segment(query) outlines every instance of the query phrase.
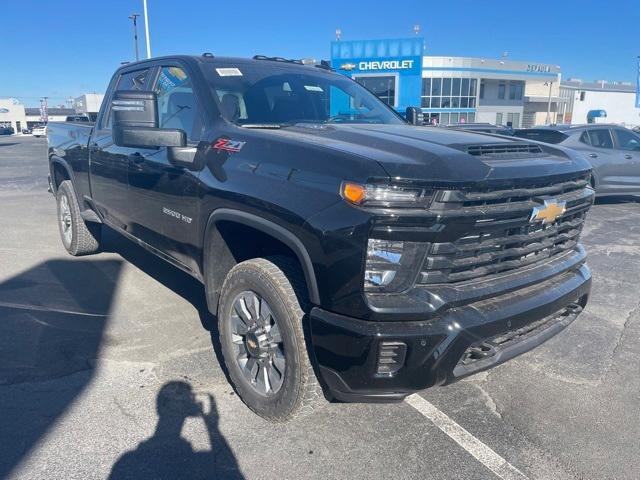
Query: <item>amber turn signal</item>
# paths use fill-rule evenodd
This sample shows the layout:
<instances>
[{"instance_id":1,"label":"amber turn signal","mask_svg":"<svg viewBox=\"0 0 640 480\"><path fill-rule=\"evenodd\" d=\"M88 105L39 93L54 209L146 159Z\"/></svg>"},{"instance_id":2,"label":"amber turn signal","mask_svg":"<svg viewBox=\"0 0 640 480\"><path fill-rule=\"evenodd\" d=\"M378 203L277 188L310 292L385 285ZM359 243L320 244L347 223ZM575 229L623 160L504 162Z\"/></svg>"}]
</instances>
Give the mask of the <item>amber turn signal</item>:
<instances>
[{"instance_id":1,"label":"amber turn signal","mask_svg":"<svg viewBox=\"0 0 640 480\"><path fill-rule=\"evenodd\" d=\"M361 185L354 183L344 182L342 185L342 189L341 193L343 197L350 202L356 204L360 204L364 200L365 196L365 187Z\"/></svg>"}]
</instances>

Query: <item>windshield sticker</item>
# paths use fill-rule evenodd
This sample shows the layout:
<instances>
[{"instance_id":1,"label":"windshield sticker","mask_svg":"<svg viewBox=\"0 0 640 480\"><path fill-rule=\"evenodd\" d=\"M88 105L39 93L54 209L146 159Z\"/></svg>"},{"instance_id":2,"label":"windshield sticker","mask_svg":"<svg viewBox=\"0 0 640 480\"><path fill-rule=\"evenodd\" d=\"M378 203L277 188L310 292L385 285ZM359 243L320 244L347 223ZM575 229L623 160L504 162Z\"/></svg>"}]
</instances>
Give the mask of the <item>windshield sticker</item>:
<instances>
[{"instance_id":1,"label":"windshield sticker","mask_svg":"<svg viewBox=\"0 0 640 480\"><path fill-rule=\"evenodd\" d=\"M219 76L223 77L232 76L242 76L242 75L241 71L237 68L216 68L216 72L217 72Z\"/></svg>"},{"instance_id":2,"label":"windshield sticker","mask_svg":"<svg viewBox=\"0 0 640 480\"><path fill-rule=\"evenodd\" d=\"M323 89L321 87L312 85L305 85L304 87L307 91L322 92L323 92Z\"/></svg>"},{"instance_id":3,"label":"windshield sticker","mask_svg":"<svg viewBox=\"0 0 640 480\"><path fill-rule=\"evenodd\" d=\"M224 151L228 152L235 153L239 152L245 144L246 142L239 141L235 141L227 138L220 138L213 143L212 148L220 151Z\"/></svg>"}]
</instances>

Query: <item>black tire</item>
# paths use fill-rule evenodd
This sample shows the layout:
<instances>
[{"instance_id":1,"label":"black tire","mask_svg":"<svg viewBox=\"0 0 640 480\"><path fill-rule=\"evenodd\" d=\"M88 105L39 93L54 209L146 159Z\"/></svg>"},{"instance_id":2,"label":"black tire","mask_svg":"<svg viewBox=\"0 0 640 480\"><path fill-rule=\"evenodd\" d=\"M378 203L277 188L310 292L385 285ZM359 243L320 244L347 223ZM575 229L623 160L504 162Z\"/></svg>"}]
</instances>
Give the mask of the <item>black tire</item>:
<instances>
[{"instance_id":1,"label":"black tire","mask_svg":"<svg viewBox=\"0 0 640 480\"><path fill-rule=\"evenodd\" d=\"M86 255L95 253L100 250L101 230L101 224L95 223L85 223L80 214L80 210L73 186L69 180L61 182L57 190L56 198L58 218L58 224L62 242L65 248L71 255L78 256Z\"/></svg>"},{"instance_id":2,"label":"black tire","mask_svg":"<svg viewBox=\"0 0 640 480\"><path fill-rule=\"evenodd\" d=\"M286 257L270 257L247 260L235 266L226 277L221 293L218 317L221 347L228 373L237 394L250 409L260 416L272 422L284 422L311 411L325 401L322 390L314 372L304 334L303 324L308 303L304 277L297 263ZM278 324L281 352L286 362L277 392L260 393L258 387L247 378L240 363L238 351L244 348L249 356L246 337L240 337L234 332L232 309L236 312L237 300L247 293L253 293L262 301L267 302L274 324ZM277 364L266 359L265 365L270 363L272 368ZM270 370L266 370L265 378L269 378ZM265 382L273 387L271 380Z\"/></svg>"}]
</instances>

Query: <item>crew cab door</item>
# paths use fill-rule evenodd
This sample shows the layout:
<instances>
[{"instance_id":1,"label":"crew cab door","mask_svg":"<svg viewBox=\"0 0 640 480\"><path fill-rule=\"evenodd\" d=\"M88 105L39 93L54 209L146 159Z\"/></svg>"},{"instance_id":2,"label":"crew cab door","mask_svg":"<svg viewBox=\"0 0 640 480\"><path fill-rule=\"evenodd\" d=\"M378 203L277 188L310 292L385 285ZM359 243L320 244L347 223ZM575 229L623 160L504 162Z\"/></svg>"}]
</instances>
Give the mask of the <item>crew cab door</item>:
<instances>
[{"instance_id":1,"label":"crew cab door","mask_svg":"<svg viewBox=\"0 0 640 480\"><path fill-rule=\"evenodd\" d=\"M151 151L133 151L129 156L128 178L130 199L131 233L148 244L166 254L192 270L196 269L194 245L198 244L197 238L198 232L197 212L198 206L198 172L170 163L167 148L161 147ZM159 127L184 130L187 135L188 146L196 147L201 137L204 126L203 115L187 70L184 66L177 64L168 64L158 67L154 75L155 79L150 88L157 93L158 104L157 106Z\"/></svg>"},{"instance_id":2,"label":"crew cab door","mask_svg":"<svg viewBox=\"0 0 640 480\"><path fill-rule=\"evenodd\" d=\"M103 103L102 110L92 136L89 142L91 194L96 206L107 221L124 230L128 230L130 203L128 184L129 156L134 150L130 148L117 146L113 142L112 131L111 98L106 98ZM118 90L144 90L150 81L150 67L121 73L110 85L110 97ZM146 153L154 152L148 149Z\"/></svg>"},{"instance_id":3,"label":"crew cab door","mask_svg":"<svg viewBox=\"0 0 640 480\"><path fill-rule=\"evenodd\" d=\"M617 191L617 184L620 177L620 173L621 159L614 147L612 133L610 129L606 127L593 127L584 131L580 137L580 142L588 146L582 149L593 167L598 180L598 191L602 193L608 193Z\"/></svg>"},{"instance_id":4,"label":"crew cab door","mask_svg":"<svg viewBox=\"0 0 640 480\"><path fill-rule=\"evenodd\" d=\"M627 129L621 128L613 128L616 151L620 158L622 172L625 178L621 179L622 186L620 187L636 191L640 188L640 136Z\"/></svg>"}]
</instances>

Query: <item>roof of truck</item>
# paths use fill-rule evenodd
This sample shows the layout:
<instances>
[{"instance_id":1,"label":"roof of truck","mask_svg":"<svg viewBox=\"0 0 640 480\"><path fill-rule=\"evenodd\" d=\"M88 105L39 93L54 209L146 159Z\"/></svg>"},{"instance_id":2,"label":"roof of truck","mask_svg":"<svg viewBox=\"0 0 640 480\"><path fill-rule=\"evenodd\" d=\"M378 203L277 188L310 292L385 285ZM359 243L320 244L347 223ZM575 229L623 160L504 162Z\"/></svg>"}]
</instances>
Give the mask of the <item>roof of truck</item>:
<instances>
[{"instance_id":1,"label":"roof of truck","mask_svg":"<svg viewBox=\"0 0 640 480\"><path fill-rule=\"evenodd\" d=\"M148 63L153 63L164 60L171 60L196 61L201 63L205 63L225 65L236 65L259 64L263 62L271 62L271 64L278 64L284 66L290 66L294 68L301 68L318 67L318 70L332 70L328 61L323 60L319 61L308 59L287 59L283 57L271 57L263 55L256 55L252 58L240 57L230 57L216 56L207 52L201 55L174 55L158 57L123 64L120 69L128 68L137 65L144 65Z\"/></svg>"}]
</instances>

